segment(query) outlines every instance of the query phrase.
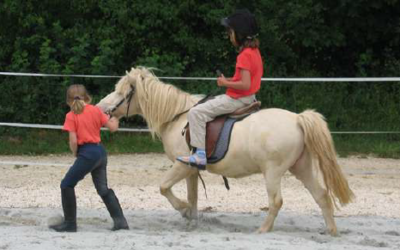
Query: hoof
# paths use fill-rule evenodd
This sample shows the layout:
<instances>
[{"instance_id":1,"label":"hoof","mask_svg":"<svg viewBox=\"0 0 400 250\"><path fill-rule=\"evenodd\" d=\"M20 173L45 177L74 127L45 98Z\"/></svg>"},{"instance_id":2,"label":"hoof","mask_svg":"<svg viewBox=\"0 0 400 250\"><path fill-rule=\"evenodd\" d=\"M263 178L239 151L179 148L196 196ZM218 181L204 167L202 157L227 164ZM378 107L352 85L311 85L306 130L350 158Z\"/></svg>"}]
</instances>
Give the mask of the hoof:
<instances>
[{"instance_id":1,"label":"hoof","mask_svg":"<svg viewBox=\"0 0 400 250\"><path fill-rule=\"evenodd\" d=\"M266 229L260 228L256 231L256 233L261 234L267 233L268 231Z\"/></svg>"},{"instance_id":2,"label":"hoof","mask_svg":"<svg viewBox=\"0 0 400 250\"><path fill-rule=\"evenodd\" d=\"M180 212L183 218L189 219L190 220L194 220L198 219L198 215L197 211L188 207L188 208L181 209Z\"/></svg>"},{"instance_id":3,"label":"hoof","mask_svg":"<svg viewBox=\"0 0 400 250\"><path fill-rule=\"evenodd\" d=\"M329 233L332 237L340 237L340 235L337 230L330 230Z\"/></svg>"},{"instance_id":4,"label":"hoof","mask_svg":"<svg viewBox=\"0 0 400 250\"><path fill-rule=\"evenodd\" d=\"M272 231L273 227L272 227L263 226L259 228L256 232L260 234L267 233Z\"/></svg>"}]
</instances>

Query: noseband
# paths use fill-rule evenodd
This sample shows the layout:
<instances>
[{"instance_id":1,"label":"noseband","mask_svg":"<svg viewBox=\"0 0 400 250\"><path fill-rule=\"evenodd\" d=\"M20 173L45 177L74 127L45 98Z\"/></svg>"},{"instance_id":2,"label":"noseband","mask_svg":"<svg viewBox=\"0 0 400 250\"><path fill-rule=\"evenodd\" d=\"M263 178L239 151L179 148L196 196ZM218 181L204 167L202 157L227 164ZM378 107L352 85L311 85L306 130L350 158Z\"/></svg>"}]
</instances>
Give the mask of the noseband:
<instances>
[{"instance_id":1,"label":"noseband","mask_svg":"<svg viewBox=\"0 0 400 250\"><path fill-rule=\"evenodd\" d=\"M135 87L132 85L130 85L131 89L127 96L120 101L113 109L108 112L110 115L120 106L126 101L127 101L127 108L126 117L128 117L129 111L130 106L132 98L135 92Z\"/></svg>"}]
</instances>

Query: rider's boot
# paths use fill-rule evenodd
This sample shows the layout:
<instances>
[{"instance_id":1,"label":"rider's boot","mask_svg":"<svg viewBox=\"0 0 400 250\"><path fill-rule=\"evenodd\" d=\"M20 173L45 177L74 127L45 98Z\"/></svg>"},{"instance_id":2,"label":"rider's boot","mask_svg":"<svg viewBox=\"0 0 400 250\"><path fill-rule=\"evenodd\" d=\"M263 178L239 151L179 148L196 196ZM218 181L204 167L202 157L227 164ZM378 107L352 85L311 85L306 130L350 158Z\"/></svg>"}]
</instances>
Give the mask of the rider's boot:
<instances>
[{"instance_id":1,"label":"rider's boot","mask_svg":"<svg viewBox=\"0 0 400 250\"><path fill-rule=\"evenodd\" d=\"M195 153L189 156L182 156L177 158L177 160L184 163L192 166L196 166L198 168L202 170L205 170L207 164L207 160L206 153L204 149L197 149Z\"/></svg>"}]
</instances>

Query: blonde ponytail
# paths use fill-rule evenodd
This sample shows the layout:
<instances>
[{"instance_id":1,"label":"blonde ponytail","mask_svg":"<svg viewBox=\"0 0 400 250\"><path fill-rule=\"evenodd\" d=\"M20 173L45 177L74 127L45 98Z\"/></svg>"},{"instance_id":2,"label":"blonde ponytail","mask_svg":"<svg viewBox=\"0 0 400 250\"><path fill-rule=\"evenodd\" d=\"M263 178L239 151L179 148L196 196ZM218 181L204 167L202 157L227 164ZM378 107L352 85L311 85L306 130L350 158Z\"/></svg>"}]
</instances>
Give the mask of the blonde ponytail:
<instances>
[{"instance_id":1,"label":"blonde ponytail","mask_svg":"<svg viewBox=\"0 0 400 250\"><path fill-rule=\"evenodd\" d=\"M77 84L69 86L67 92L66 101L67 103L75 114L80 114L83 112L85 105L91 103L91 98L87 92L86 88L82 85L78 84Z\"/></svg>"},{"instance_id":2,"label":"blonde ponytail","mask_svg":"<svg viewBox=\"0 0 400 250\"><path fill-rule=\"evenodd\" d=\"M71 109L75 114L80 114L82 113L85 106L85 102L79 99L76 99L72 102Z\"/></svg>"}]
</instances>

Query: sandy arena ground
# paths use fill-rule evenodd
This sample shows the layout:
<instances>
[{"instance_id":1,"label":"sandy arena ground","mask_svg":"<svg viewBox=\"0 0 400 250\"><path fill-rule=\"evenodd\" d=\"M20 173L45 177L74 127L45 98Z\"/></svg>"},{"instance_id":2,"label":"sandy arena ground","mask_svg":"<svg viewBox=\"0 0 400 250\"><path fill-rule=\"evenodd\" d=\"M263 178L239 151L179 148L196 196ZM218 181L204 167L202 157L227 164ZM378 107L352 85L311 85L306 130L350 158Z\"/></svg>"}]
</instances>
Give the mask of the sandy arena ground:
<instances>
[{"instance_id":1,"label":"sandy arena ground","mask_svg":"<svg viewBox=\"0 0 400 250\"><path fill-rule=\"evenodd\" d=\"M171 162L162 154L138 154L136 155L113 155L109 157L108 181L110 187L116 192L131 228L129 231L109 232L112 222L100 198L96 193L90 177L85 178L76 188L78 207L78 233L58 233L48 230L48 224L60 218L62 212L61 207L59 184L74 159L71 155L56 155L41 157L15 156L0 156L0 250L91 249L103 250L110 249L280 249L298 250L303 249L400 249L400 160L369 158L340 158L339 162L348 177L350 185L357 197L356 201L336 212L336 221L341 237L332 237L324 233L325 225L320 210L306 189L289 173L285 175L282 183L284 204L277 218L273 232L261 235L254 233L265 219L267 203L265 184L260 174L240 179L229 179L231 190L226 190L221 177L204 172L202 175L207 187L207 198L199 181L199 221L188 221L182 218L159 192L159 183L162 177L171 166ZM182 182L173 187L174 192L181 197L186 197L186 183Z\"/></svg>"}]
</instances>

